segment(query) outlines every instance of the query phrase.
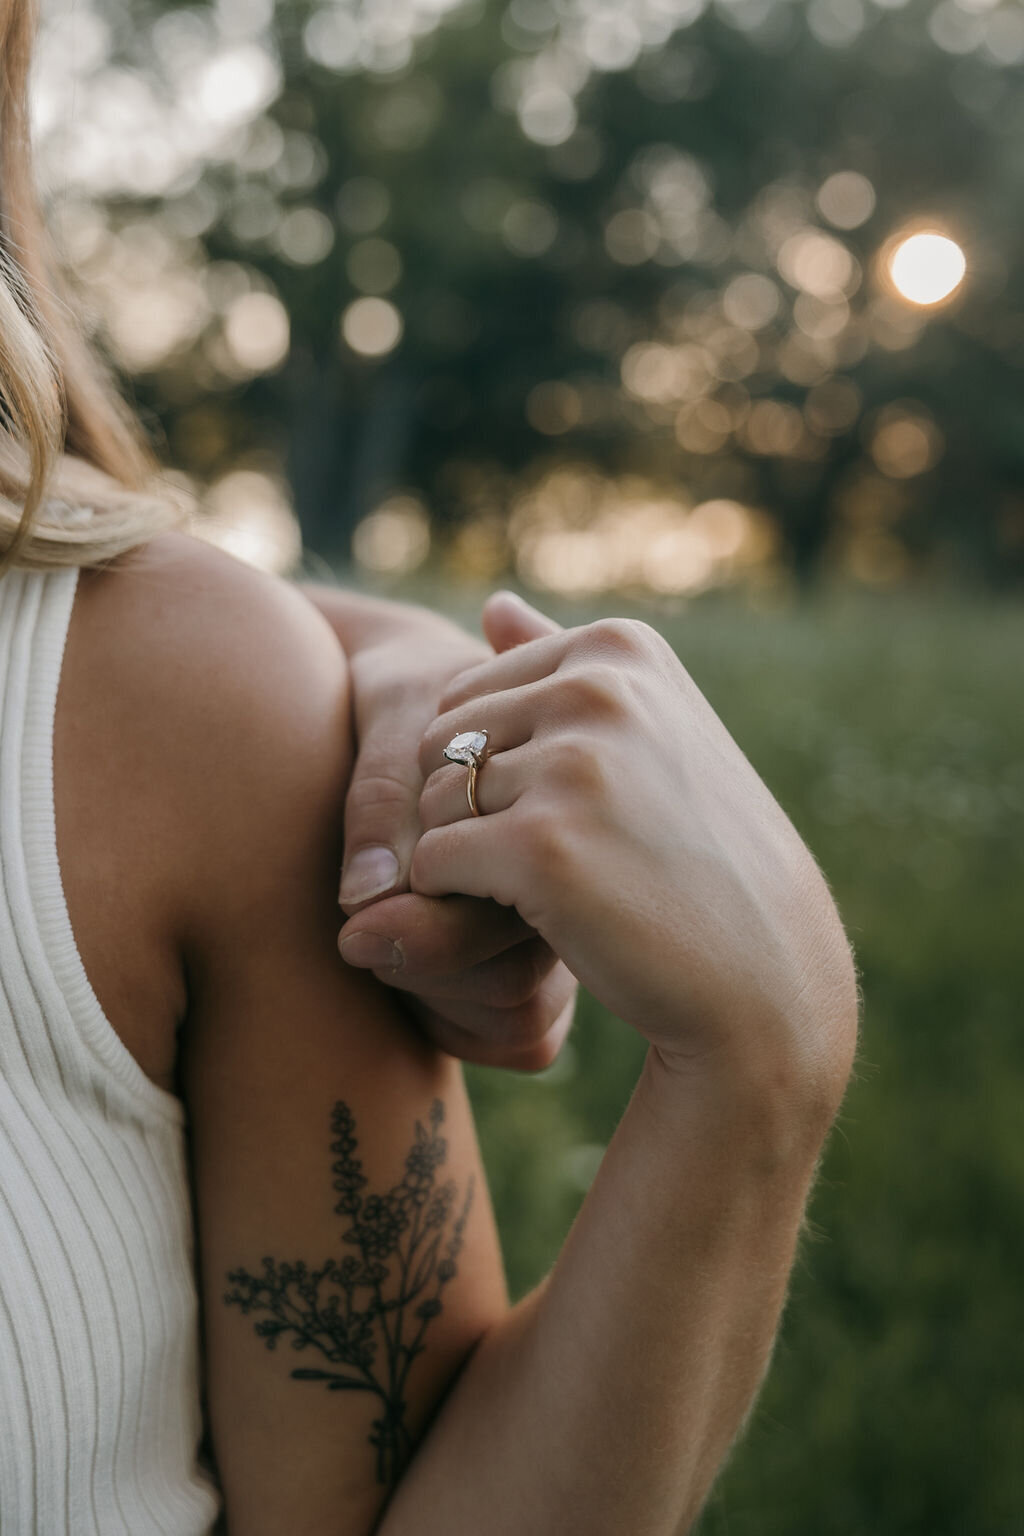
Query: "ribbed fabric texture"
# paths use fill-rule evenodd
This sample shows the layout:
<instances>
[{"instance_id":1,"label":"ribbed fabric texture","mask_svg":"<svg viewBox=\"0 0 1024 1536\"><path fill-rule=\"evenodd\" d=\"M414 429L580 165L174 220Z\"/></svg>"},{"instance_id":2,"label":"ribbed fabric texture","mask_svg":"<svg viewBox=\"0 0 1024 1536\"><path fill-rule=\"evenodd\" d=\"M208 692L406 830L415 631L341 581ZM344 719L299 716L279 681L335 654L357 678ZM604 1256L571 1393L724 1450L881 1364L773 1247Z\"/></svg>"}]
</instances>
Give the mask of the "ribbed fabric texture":
<instances>
[{"instance_id":1,"label":"ribbed fabric texture","mask_svg":"<svg viewBox=\"0 0 1024 1536\"><path fill-rule=\"evenodd\" d=\"M200 1428L197 1311L182 1110L179 1102L146 1078L103 1014L84 970L70 924L57 858L52 770L55 703L78 571L11 572L0 581L0 1533L5 1536L202 1536L213 1528L219 1500L196 1462Z\"/></svg>"}]
</instances>

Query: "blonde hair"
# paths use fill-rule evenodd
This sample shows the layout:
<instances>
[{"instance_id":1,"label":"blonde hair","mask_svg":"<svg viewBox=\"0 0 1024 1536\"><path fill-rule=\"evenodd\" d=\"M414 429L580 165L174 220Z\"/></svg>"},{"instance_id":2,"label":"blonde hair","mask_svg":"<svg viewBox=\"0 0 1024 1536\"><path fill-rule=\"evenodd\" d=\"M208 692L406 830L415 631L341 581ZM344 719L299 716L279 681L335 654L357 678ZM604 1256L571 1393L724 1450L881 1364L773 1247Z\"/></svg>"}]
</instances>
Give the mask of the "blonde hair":
<instances>
[{"instance_id":1,"label":"blonde hair","mask_svg":"<svg viewBox=\"0 0 1024 1536\"><path fill-rule=\"evenodd\" d=\"M26 568L98 565L187 520L181 499L170 493L137 419L115 389L110 375L75 322L64 291L34 185L29 126L28 85L31 50L37 19L37 0L0 0L0 575L14 564Z\"/></svg>"}]
</instances>

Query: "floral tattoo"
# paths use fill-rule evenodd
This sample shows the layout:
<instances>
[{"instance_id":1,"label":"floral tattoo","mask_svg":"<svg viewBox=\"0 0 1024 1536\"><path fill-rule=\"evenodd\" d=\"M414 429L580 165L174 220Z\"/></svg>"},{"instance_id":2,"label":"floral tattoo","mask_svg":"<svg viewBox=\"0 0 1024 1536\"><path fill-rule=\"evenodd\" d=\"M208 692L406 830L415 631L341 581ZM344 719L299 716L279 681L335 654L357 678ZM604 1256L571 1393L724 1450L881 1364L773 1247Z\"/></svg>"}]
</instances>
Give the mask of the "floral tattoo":
<instances>
[{"instance_id":1,"label":"floral tattoo","mask_svg":"<svg viewBox=\"0 0 1024 1536\"><path fill-rule=\"evenodd\" d=\"M333 1188L340 1194L334 1212L351 1220L340 1239L359 1250L338 1260L329 1256L319 1268L264 1258L262 1272L254 1275L241 1268L230 1272L224 1302L243 1311L268 1314L255 1323L255 1332L271 1350L287 1335L294 1351L313 1349L334 1369L295 1369L290 1374L294 1380L324 1383L329 1391L367 1391L380 1398L380 1415L373 1420L369 1442L377 1448L377 1481L393 1487L414 1449L405 1418L404 1389L413 1361L425 1349L422 1338L431 1320L443 1311L439 1294L456 1273L456 1263L474 1191L473 1176L442 1253L442 1243L457 1191L452 1179L435 1188L435 1173L447 1156L447 1140L438 1133L444 1119L443 1104L435 1098L429 1112L429 1133L418 1120L402 1180L384 1195L359 1193L368 1184L356 1153L355 1121L347 1105L339 1100L331 1114ZM403 1341L403 1330L409 1322L411 1337Z\"/></svg>"}]
</instances>

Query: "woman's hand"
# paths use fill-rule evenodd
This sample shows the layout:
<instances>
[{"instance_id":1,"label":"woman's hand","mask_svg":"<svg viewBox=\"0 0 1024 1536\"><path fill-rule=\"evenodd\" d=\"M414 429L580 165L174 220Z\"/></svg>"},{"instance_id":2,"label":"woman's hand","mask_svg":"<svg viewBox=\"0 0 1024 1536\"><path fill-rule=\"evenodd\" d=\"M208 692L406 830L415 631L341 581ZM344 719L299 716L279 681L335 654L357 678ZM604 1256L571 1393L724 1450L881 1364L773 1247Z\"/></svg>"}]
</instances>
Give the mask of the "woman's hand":
<instances>
[{"instance_id":1,"label":"woman's hand","mask_svg":"<svg viewBox=\"0 0 1024 1536\"><path fill-rule=\"evenodd\" d=\"M345 807L345 863L339 900L349 917L338 938L343 959L354 966L371 969L382 982L403 992L424 1033L441 1049L464 1060L525 1071L545 1067L557 1056L571 1025L576 989L573 977L515 912L471 897L431 898L409 892L408 872L420 831L418 803L423 784L416 755L423 730L436 716L442 692L452 678L494 652L449 621L429 611L330 588L307 587L303 590L331 623L349 658L357 755ZM489 644L500 651L555 630L557 626L507 593L492 597L483 616Z\"/></svg>"},{"instance_id":2,"label":"woman's hand","mask_svg":"<svg viewBox=\"0 0 1024 1536\"><path fill-rule=\"evenodd\" d=\"M444 692L441 714L424 736L419 762L426 781L419 812L425 829L412 864L412 890L431 897L459 891L514 907L601 1002L642 1031L668 1064L687 1067L712 1052L774 1075L795 1065L821 1075L840 1096L849 1066L858 1003L852 956L825 881L797 832L662 637L641 622L607 620L526 643L463 674ZM466 769L443 763L442 748L456 733L487 730L488 756L477 777L478 820L470 817L466 802Z\"/></svg>"}]
</instances>

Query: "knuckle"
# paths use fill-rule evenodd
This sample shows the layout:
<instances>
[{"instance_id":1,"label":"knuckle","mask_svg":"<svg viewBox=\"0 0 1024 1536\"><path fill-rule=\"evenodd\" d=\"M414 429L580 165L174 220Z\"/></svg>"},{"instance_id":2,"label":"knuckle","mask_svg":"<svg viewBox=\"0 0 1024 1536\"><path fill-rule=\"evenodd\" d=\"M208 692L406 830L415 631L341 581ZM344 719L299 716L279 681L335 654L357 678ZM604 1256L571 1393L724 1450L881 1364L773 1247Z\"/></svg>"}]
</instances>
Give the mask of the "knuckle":
<instances>
[{"instance_id":1,"label":"knuckle","mask_svg":"<svg viewBox=\"0 0 1024 1536\"><path fill-rule=\"evenodd\" d=\"M528 867L546 871L559 863L562 853L562 832L556 806L548 801L537 803L521 805L517 819L516 838L522 855Z\"/></svg>"},{"instance_id":2,"label":"knuckle","mask_svg":"<svg viewBox=\"0 0 1024 1536\"><path fill-rule=\"evenodd\" d=\"M476 694L475 680L481 669L479 664L474 664L452 677L442 690L439 701L439 711L444 713L467 701Z\"/></svg>"},{"instance_id":3,"label":"knuckle","mask_svg":"<svg viewBox=\"0 0 1024 1536\"><path fill-rule=\"evenodd\" d=\"M655 631L643 621L618 617L609 617L593 622L588 632L592 640L601 649L626 658L635 658L648 654Z\"/></svg>"},{"instance_id":4,"label":"knuckle","mask_svg":"<svg viewBox=\"0 0 1024 1536\"><path fill-rule=\"evenodd\" d=\"M608 662L594 662L577 672L567 675L563 683L564 703L574 715L603 720L619 720L629 711L632 695L627 680L620 667Z\"/></svg>"},{"instance_id":5,"label":"knuckle","mask_svg":"<svg viewBox=\"0 0 1024 1536\"><path fill-rule=\"evenodd\" d=\"M387 840L393 836L396 826L403 825L414 817L420 790L420 778L414 773L406 777L397 772L374 771L353 777L345 799L345 822L349 838L358 829L360 841L377 838Z\"/></svg>"},{"instance_id":6,"label":"knuckle","mask_svg":"<svg viewBox=\"0 0 1024 1536\"><path fill-rule=\"evenodd\" d=\"M560 738L554 748L550 771L559 783L571 789L574 795L584 794L591 798L599 794L606 787L607 777L603 761L595 749L594 743L580 734L566 734Z\"/></svg>"},{"instance_id":7,"label":"knuckle","mask_svg":"<svg viewBox=\"0 0 1024 1536\"><path fill-rule=\"evenodd\" d=\"M535 1073L545 1070L553 1064L561 1051L561 1041L556 1030L550 1028L543 1037L533 1043L516 1063L518 1070Z\"/></svg>"},{"instance_id":8,"label":"knuckle","mask_svg":"<svg viewBox=\"0 0 1024 1536\"><path fill-rule=\"evenodd\" d=\"M494 980L492 996L498 1007L520 1008L530 1003L537 994L550 966L550 961L538 946L524 947L524 952L507 956Z\"/></svg>"},{"instance_id":9,"label":"knuckle","mask_svg":"<svg viewBox=\"0 0 1024 1536\"><path fill-rule=\"evenodd\" d=\"M419 776L413 772L404 774L379 768L353 777L347 796L349 806L360 811L379 806L390 808L407 806L411 800L415 800L419 787Z\"/></svg>"},{"instance_id":10,"label":"knuckle","mask_svg":"<svg viewBox=\"0 0 1024 1536\"><path fill-rule=\"evenodd\" d=\"M638 647L637 622L619 617L607 617L596 621L589 626L589 636L593 643L605 650L626 655L633 655Z\"/></svg>"},{"instance_id":11,"label":"knuckle","mask_svg":"<svg viewBox=\"0 0 1024 1536\"><path fill-rule=\"evenodd\" d=\"M500 1033L504 1046L515 1053L518 1065L520 1056L528 1053L532 1055L543 1043L550 1030L550 1020L540 999L535 996L515 1008L510 1009L502 1020Z\"/></svg>"}]
</instances>

